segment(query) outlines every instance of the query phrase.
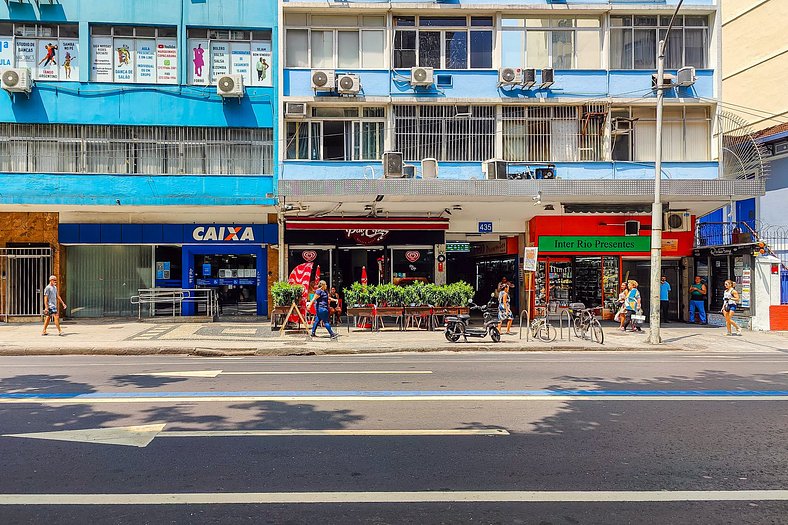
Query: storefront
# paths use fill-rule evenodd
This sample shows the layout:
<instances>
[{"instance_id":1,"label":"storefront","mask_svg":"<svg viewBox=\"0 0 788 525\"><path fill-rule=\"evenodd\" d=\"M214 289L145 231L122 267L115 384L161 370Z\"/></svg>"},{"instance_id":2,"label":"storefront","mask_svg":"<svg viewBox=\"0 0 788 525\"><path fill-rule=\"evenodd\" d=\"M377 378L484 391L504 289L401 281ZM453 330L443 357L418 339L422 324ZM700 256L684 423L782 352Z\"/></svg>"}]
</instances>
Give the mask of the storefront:
<instances>
[{"instance_id":1,"label":"storefront","mask_svg":"<svg viewBox=\"0 0 788 525\"><path fill-rule=\"evenodd\" d=\"M700 248L694 251L694 275L700 276L708 290L706 307L710 324L724 326L724 319L720 313L723 304L724 284L725 280L731 280L736 283L736 288L740 295L740 303L734 315L742 321L737 321L745 327L749 326L749 318L753 315L752 278L755 259L754 253L759 249L756 243L704 248Z\"/></svg>"},{"instance_id":2,"label":"storefront","mask_svg":"<svg viewBox=\"0 0 788 525\"><path fill-rule=\"evenodd\" d=\"M368 284L390 283L403 285L417 281L445 283L446 260L444 237L449 222L442 219L387 219L359 218L349 219L332 217L328 218L288 218L285 224L285 240L287 247L287 265L288 273L303 262L312 262L316 271L320 270L320 278L340 290L360 281L365 271Z\"/></svg>"},{"instance_id":3,"label":"storefront","mask_svg":"<svg viewBox=\"0 0 788 525\"><path fill-rule=\"evenodd\" d=\"M73 317L132 316L138 314L129 299L141 288L212 288L218 296L221 315L268 315L268 291L266 276L268 272L267 246L277 242L277 225L259 224L237 225L194 224L59 224L59 239L66 248L68 302ZM183 305L184 315L200 313L189 305Z\"/></svg>"},{"instance_id":4,"label":"storefront","mask_svg":"<svg viewBox=\"0 0 788 525\"><path fill-rule=\"evenodd\" d=\"M550 305L565 309L570 303L581 302L590 307L603 306L603 318L611 319L615 313L620 283L628 279L638 280L644 311L648 311L651 234L649 216L563 216L559 217L536 217L529 222L529 243L539 248L539 257L534 279L534 306L541 307ZM685 271L688 257L692 255L693 232L663 232L663 272L671 286L669 319L681 319L687 303L684 292L687 285ZM624 235L624 228L627 221L638 221L637 235Z\"/></svg>"},{"instance_id":5,"label":"storefront","mask_svg":"<svg viewBox=\"0 0 788 525\"><path fill-rule=\"evenodd\" d=\"M497 241L446 241L447 263L447 278L448 282L464 281L470 283L477 290L473 300L478 304L486 304L490 298L490 294L495 293L499 284L504 278L515 288L511 291L511 305L514 312L519 313L519 286L523 283L518 279L520 264L518 236L503 236Z\"/></svg>"}]
</instances>

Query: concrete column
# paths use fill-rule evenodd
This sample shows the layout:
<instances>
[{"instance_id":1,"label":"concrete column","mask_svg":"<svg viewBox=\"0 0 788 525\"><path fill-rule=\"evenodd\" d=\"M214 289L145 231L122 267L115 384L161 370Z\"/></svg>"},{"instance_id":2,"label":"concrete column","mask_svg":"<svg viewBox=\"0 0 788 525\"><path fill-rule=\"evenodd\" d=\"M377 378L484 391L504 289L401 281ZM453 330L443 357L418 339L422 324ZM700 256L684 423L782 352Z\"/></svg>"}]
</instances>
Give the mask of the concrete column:
<instances>
[{"instance_id":1,"label":"concrete column","mask_svg":"<svg viewBox=\"0 0 788 525\"><path fill-rule=\"evenodd\" d=\"M780 261L777 257L771 256L755 257L754 272L751 285L752 293L752 306L754 313L752 320L751 326L753 330L764 331L770 331L770 306L780 304L780 282L779 265ZM773 265L777 265L777 273L772 273L772 269Z\"/></svg>"}]
</instances>

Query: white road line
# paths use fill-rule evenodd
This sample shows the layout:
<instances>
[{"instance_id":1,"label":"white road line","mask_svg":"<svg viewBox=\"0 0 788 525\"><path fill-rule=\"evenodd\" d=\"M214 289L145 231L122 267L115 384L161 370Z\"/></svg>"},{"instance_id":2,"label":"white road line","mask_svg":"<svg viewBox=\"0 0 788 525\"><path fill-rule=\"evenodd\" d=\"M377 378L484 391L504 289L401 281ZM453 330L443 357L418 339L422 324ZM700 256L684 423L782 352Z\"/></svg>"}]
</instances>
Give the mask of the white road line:
<instances>
[{"instance_id":1,"label":"white road line","mask_svg":"<svg viewBox=\"0 0 788 525\"><path fill-rule=\"evenodd\" d=\"M455 402L478 401L497 402L501 401L538 402L592 401L596 402L615 401L662 401L682 401L705 402L734 401L748 402L753 401L763 402L788 401L788 396L656 396L632 396L618 395L604 396L558 395L541 396L537 395L487 395L483 396L473 395L462 396L456 395L447 396L441 395L432 396L214 396L201 397L179 396L121 398L117 397L103 398L0 398L0 404L82 405L103 404L159 404L222 402L222 403L267 401L276 402L322 402L337 401L368 402Z\"/></svg>"},{"instance_id":2,"label":"white road line","mask_svg":"<svg viewBox=\"0 0 788 525\"><path fill-rule=\"evenodd\" d=\"M697 491L660 491L436 491L414 492L334 492L204 493L136 493L114 494L0 494L0 505L171 505L194 504L336 504L359 503L408 503L487 502L493 503L510 502L600 502L608 503L623 502L675 502L700 501L788 501L788 490Z\"/></svg>"},{"instance_id":3,"label":"white road line","mask_svg":"<svg viewBox=\"0 0 788 525\"><path fill-rule=\"evenodd\" d=\"M221 374L223 370L198 370L194 371L182 371L160 372L153 372L135 373L130 375L137 376L167 377L191 377L214 378Z\"/></svg>"},{"instance_id":4,"label":"white road line","mask_svg":"<svg viewBox=\"0 0 788 525\"><path fill-rule=\"evenodd\" d=\"M328 371L323 370L319 371L222 371L220 375L311 375L331 375L354 374L385 375L391 374L396 375L405 375L414 374L418 375L425 374L432 374L432 371L424 370L410 370L406 371L400 370L393 370L389 371L381 370L338 371Z\"/></svg>"}]
</instances>

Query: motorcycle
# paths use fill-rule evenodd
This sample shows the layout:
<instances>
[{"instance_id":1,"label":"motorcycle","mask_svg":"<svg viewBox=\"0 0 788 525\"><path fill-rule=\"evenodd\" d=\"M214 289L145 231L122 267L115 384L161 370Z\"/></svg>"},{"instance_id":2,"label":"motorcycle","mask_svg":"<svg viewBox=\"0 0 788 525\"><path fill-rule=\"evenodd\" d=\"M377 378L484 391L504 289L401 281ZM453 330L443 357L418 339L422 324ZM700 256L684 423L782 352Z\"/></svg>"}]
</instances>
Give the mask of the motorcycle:
<instances>
[{"instance_id":1,"label":"motorcycle","mask_svg":"<svg viewBox=\"0 0 788 525\"><path fill-rule=\"evenodd\" d=\"M471 310L478 310L482 312L484 320L483 327L474 328L468 326L470 321L470 315L466 314L461 314L454 316L447 316L445 319L445 330L444 334L447 340L454 343L458 342L462 336L467 343L468 337L477 337L481 338L485 337L489 334L493 342L499 342L502 337L497 327L498 322L497 315L497 306L491 301L485 306L480 306L469 301L469 306ZM496 312L495 317L492 312Z\"/></svg>"}]
</instances>

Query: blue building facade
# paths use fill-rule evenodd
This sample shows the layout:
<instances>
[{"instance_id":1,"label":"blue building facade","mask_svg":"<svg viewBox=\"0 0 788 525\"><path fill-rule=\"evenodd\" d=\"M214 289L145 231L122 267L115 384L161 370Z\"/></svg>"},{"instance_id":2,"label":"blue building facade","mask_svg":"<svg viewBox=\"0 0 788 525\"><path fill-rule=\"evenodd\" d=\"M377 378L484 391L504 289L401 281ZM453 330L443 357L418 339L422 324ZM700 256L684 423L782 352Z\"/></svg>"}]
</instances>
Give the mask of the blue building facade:
<instances>
[{"instance_id":1,"label":"blue building facade","mask_svg":"<svg viewBox=\"0 0 788 525\"><path fill-rule=\"evenodd\" d=\"M73 316L107 316L135 314L128 300L140 288L167 287L189 288L214 287L227 311L267 315L269 271L276 272L276 237L276 192L279 42L276 1L250 0L61 0L55 3L10 1L0 4L0 71L30 72L31 89L0 95L0 216L37 223L39 214L57 214L58 244L46 237L53 256L53 271L62 275ZM4 247L42 246L42 239L16 238L10 232L3 237ZM216 88L223 77L244 88L224 97ZM182 233L163 236L174 227Z\"/></svg>"}]
</instances>

